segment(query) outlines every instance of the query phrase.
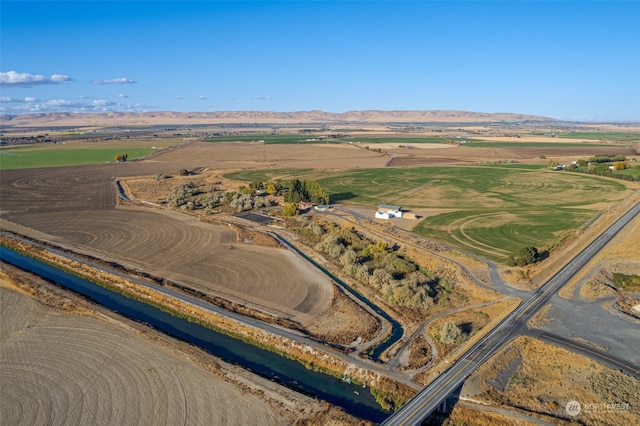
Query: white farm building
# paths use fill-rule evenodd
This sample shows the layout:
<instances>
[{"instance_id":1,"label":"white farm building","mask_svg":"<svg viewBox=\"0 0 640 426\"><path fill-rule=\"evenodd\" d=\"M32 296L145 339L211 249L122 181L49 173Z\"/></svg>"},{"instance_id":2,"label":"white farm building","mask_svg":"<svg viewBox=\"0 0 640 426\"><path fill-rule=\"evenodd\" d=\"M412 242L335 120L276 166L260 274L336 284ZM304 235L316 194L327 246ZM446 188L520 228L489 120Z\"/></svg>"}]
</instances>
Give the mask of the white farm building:
<instances>
[{"instance_id":1,"label":"white farm building","mask_svg":"<svg viewBox=\"0 0 640 426\"><path fill-rule=\"evenodd\" d=\"M390 205L384 204L378 204L378 210L375 214L375 218L382 219L402 218L403 214L401 206Z\"/></svg>"}]
</instances>

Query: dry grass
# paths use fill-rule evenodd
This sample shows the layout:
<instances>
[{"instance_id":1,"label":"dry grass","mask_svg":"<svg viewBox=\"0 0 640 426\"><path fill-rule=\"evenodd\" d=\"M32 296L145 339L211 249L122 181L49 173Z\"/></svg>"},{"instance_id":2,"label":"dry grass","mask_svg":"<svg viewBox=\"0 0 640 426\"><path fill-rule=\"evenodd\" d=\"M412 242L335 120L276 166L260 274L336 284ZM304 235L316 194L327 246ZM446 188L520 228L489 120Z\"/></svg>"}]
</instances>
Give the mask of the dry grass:
<instances>
[{"instance_id":1,"label":"dry grass","mask_svg":"<svg viewBox=\"0 0 640 426\"><path fill-rule=\"evenodd\" d=\"M580 402L586 408L574 419L587 424L618 425L627 424L637 424L640 420L640 394L636 391L640 385L639 381L618 371L601 365L581 355L526 337L520 337L502 351L493 357L478 370L463 388L463 396L486 401L492 405L505 405L522 409L531 412L553 416L561 419L572 420L565 410L566 403L573 400ZM608 404L629 404L627 408L614 413L604 410L588 409L588 404Z\"/></svg>"},{"instance_id":2,"label":"dry grass","mask_svg":"<svg viewBox=\"0 0 640 426\"><path fill-rule=\"evenodd\" d=\"M508 299L485 306L477 308L473 308L442 317L430 323L425 332L436 345L441 359L447 358L451 354L467 343L467 341L489 324L497 321L505 316L518 305L518 301L514 299ZM444 344L441 340L440 333L443 323L451 322L462 327L465 332L466 336L465 340L455 344Z\"/></svg>"},{"instance_id":3,"label":"dry grass","mask_svg":"<svg viewBox=\"0 0 640 426\"><path fill-rule=\"evenodd\" d=\"M421 368L427 365L433 358L431 347L422 333L416 336L407 347L408 355L406 362L401 365L401 369L408 370L412 370Z\"/></svg>"}]
</instances>

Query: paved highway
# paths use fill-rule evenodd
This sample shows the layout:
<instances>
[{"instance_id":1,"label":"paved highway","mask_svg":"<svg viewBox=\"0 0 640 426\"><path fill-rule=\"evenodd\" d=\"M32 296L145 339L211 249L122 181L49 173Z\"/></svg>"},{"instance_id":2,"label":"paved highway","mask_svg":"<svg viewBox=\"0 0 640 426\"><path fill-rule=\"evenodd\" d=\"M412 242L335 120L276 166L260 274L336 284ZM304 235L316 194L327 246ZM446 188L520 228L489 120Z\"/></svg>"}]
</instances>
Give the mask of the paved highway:
<instances>
[{"instance_id":1,"label":"paved highway","mask_svg":"<svg viewBox=\"0 0 640 426\"><path fill-rule=\"evenodd\" d=\"M631 209L597 238L540 288L528 299L506 317L488 333L474 345L442 374L429 384L399 410L382 423L382 425L414 425L418 424L427 417L451 394L462 385L464 381L483 363L499 349L526 330L528 320L543 306L548 303L549 299L598 252L633 218L640 212L640 202Z\"/></svg>"}]
</instances>

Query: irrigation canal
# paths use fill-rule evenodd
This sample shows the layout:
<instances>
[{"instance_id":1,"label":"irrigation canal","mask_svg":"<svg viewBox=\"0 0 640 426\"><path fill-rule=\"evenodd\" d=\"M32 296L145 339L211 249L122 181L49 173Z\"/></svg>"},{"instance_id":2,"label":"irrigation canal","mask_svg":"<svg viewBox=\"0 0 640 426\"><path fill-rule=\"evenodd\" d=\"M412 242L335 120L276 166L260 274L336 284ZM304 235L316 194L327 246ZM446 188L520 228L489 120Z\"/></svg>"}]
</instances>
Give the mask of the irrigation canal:
<instances>
[{"instance_id":1,"label":"irrigation canal","mask_svg":"<svg viewBox=\"0 0 640 426\"><path fill-rule=\"evenodd\" d=\"M0 247L0 259L81 295L132 320L146 324L173 337L193 344L226 361L243 367L261 376L277 382L298 392L319 398L342 408L354 416L376 422L380 422L391 414L379 406L367 388L349 383L328 375L309 370L300 363L280 356L275 353L262 349L202 326L174 316L150 305L134 300L41 262L13 251L4 247Z\"/></svg>"},{"instance_id":2,"label":"irrigation canal","mask_svg":"<svg viewBox=\"0 0 640 426\"><path fill-rule=\"evenodd\" d=\"M395 320L383 310L363 296L345 282L334 275L327 269L305 254L283 237L276 233L271 233L271 235L287 247L302 257L308 262L325 274L344 290L348 292L370 308L390 324L391 328L390 335L382 342L373 348L370 355L374 361L378 361L381 354L399 340L403 336L404 332L400 323Z\"/></svg>"}]
</instances>

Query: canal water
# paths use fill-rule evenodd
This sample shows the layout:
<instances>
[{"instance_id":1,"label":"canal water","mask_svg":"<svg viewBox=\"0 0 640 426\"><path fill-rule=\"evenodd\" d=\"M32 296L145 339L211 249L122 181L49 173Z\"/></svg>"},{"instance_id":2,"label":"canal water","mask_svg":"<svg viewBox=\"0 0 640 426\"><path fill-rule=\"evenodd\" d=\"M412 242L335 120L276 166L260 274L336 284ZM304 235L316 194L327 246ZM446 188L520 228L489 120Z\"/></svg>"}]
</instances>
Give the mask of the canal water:
<instances>
[{"instance_id":1,"label":"canal water","mask_svg":"<svg viewBox=\"0 0 640 426\"><path fill-rule=\"evenodd\" d=\"M173 316L154 307L116 293L90 282L28 257L24 256L4 247L0 247L0 259L84 296L97 303L130 319L147 324L169 335L197 346L228 362L241 366L255 373L302 393L330 402L357 417L380 423L390 414L379 406L367 388L351 384L325 374L308 370L301 364L199 325Z\"/></svg>"}]
</instances>

